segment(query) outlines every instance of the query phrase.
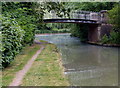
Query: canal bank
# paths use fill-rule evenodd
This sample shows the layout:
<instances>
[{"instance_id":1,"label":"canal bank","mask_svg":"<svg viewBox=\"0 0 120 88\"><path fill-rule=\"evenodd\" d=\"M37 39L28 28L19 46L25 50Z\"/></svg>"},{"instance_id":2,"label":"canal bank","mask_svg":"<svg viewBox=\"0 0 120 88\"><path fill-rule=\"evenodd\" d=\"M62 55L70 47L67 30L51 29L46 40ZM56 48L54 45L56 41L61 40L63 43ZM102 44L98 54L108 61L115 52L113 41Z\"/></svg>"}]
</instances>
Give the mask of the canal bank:
<instances>
[{"instance_id":1,"label":"canal bank","mask_svg":"<svg viewBox=\"0 0 120 88\"><path fill-rule=\"evenodd\" d=\"M90 41L86 42L86 43L94 45L102 46L109 47L120 47L120 44L106 44L94 42L88 42Z\"/></svg>"},{"instance_id":2,"label":"canal bank","mask_svg":"<svg viewBox=\"0 0 120 88\"><path fill-rule=\"evenodd\" d=\"M57 35L52 34L51 35L47 35L41 36L43 35L36 36L37 38L38 39L47 41L56 45L61 53L62 57L62 62L65 69L65 71L64 73L70 83L70 85L74 86L78 85L76 86L114 86L118 85L118 48L116 47L109 47L97 46L84 43L80 42L79 38L74 37L70 37L70 34L55 34Z\"/></svg>"},{"instance_id":3,"label":"canal bank","mask_svg":"<svg viewBox=\"0 0 120 88\"><path fill-rule=\"evenodd\" d=\"M100 42L95 42L87 41L82 43L88 43L88 44L101 46L108 47L120 47L120 44L104 44ZM45 33L43 34L37 34L34 36L44 36L48 35L46 36L51 35L64 35L65 34L66 35L67 34L71 36L71 33Z\"/></svg>"},{"instance_id":4,"label":"canal bank","mask_svg":"<svg viewBox=\"0 0 120 88\"><path fill-rule=\"evenodd\" d=\"M23 80L22 81L21 87L22 86L69 86L69 84L66 78L65 77L64 73L64 69L61 62L61 57L59 52L56 46L53 44L48 43L44 41L39 41L46 46L45 48L38 56L34 62L32 66L25 76Z\"/></svg>"},{"instance_id":5,"label":"canal bank","mask_svg":"<svg viewBox=\"0 0 120 88\"><path fill-rule=\"evenodd\" d=\"M10 63L12 64L7 68L3 70L2 75L2 86L69 86L69 83L66 78L64 74L64 69L61 62L61 56L57 48L54 44L51 44L45 41L41 41L39 42L35 40L35 43L31 46L26 46L25 49L22 50L20 54L16 56L14 63ZM44 48L42 47L43 45L44 47Z\"/></svg>"}]
</instances>

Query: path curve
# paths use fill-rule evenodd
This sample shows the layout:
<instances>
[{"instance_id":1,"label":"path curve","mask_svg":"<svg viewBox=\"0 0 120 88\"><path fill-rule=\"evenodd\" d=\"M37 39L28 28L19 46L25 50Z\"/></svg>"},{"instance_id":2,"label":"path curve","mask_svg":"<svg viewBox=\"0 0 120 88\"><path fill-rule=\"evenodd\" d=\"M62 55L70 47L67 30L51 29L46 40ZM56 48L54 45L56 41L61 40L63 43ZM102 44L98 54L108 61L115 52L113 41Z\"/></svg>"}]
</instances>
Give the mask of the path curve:
<instances>
[{"instance_id":1,"label":"path curve","mask_svg":"<svg viewBox=\"0 0 120 88\"><path fill-rule=\"evenodd\" d=\"M25 75L31 67L33 63L37 57L45 47L45 45L41 45L41 46L40 50L37 51L35 55L31 58L23 68L23 69L16 73L15 77L12 82L12 84L11 82L9 86L18 86L22 83L22 79L23 79Z\"/></svg>"}]
</instances>

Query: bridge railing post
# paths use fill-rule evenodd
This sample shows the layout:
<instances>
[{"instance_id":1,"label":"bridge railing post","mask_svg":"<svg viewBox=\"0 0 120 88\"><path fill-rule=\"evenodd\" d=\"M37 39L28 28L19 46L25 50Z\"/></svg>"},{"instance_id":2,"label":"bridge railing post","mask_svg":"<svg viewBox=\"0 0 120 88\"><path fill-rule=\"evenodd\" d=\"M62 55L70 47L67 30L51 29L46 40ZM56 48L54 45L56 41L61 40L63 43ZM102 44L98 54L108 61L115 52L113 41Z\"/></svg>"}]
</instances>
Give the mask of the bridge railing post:
<instances>
[{"instance_id":1,"label":"bridge railing post","mask_svg":"<svg viewBox=\"0 0 120 88\"><path fill-rule=\"evenodd\" d=\"M100 21L102 23L107 23L108 19L107 10L101 10L100 13L101 18Z\"/></svg>"}]
</instances>

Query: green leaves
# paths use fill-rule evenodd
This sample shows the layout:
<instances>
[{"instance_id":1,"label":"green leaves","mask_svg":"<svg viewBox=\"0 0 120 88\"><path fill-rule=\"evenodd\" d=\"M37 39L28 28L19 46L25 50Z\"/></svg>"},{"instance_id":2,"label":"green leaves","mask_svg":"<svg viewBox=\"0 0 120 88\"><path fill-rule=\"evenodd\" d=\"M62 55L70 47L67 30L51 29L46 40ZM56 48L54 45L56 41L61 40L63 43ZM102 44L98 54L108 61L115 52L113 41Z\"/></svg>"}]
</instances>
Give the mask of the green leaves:
<instances>
[{"instance_id":1,"label":"green leaves","mask_svg":"<svg viewBox=\"0 0 120 88\"><path fill-rule=\"evenodd\" d=\"M120 36L120 33L118 32L112 31L110 34L110 36L104 35L102 38L101 42L104 44L120 44L120 38L119 40Z\"/></svg>"},{"instance_id":2,"label":"green leaves","mask_svg":"<svg viewBox=\"0 0 120 88\"><path fill-rule=\"evenodd\" d=\"M66 2L65 5L67 9L68 7L72 9L70 10L79 10L90 11L94 11L98 12L102 10L108 10L112 9L113 5L114 7L115 2Z\"/></svg>"},{"instance_id":3,"label":"green leaves","mask_svg":"<svg viewBox=\"0 0 120 88\"><path fill-rule=\"evenodd\" d=\"M40 28L38 24L41 22L47 9L48 9L48 11L54 10L58 15L58 16L62 17L62 16L67 14L68 16L67 10L64 8L63 3L53 2L40 3L36 2L3 2L2 5L2 16L4 17L0 17L0 20L2 20L1 32L2 36L0 36L2 39L2 44L0 48L0 49L2 53L2 59L0 59L2 62L3 67L5 67L9 65L12 60L13 60L16 55L17 54L19 53L23 46L25 46L27 44L32 44L34 39L35 31L35 29Z\"/></svg>"},{"instance_id":4,"label":"green leaves","mask_svg":"<svg viewBox=\"0 0 120 88\"><path fill-rule=\"evenodd\" d=\"M119 33L120 31L120 24L119 26L120 22L120 13L119 15L120 11L120 7L117 3L116 5L111 11L110 9L108 16L109 14L109 22L114 25L115 29L118 29Z\"/></svg>"},{"instance_id":5,"label":"green leaves","mask_svg":"<svg viewBox=\"0 0 120 88\"><path fill-rule=\"evenodd\" d=\"M10 63L14 58L15 55L18 54L21 49L22 46L21 42L22 44L24 34L24 30L22 30L20 26L15 22L9 18L2 16L2 25L1 29L2 37L1 35L2 39L2 47L0 51L2 52L2 66L5 67L9 64L10 64Z\"/></svg>"},{"instance_id":6,"label":"green leaves","mask_svg":"<svg viewBox=\"0 0 120 88\"><path fill-rule=\"evenodd\" d=\"M88 29L89 29L87 25L85 24L73 24L75 25L70 25L72 26L71 29L71 36L79 37L80 39L80 41L84 42L88 41Z\"/></svg>"},{"instance_id":7,"label":"green leaves","mask_svg":"<svg viewBox=\"0 0 120 88\"><path fill-rule=\"evenodd\" d=\"M119 15L120 11L120 5L118 4L117 3L114 7L113 9L112 7L112 9L108 11L109 21L109 23L113 25L113 29L112 32L111 32L109 37L105 37L105 35L102 40L102 41L106 41L103 43L109 43L116 44L120 44L120 13Z\"/></svg>"},{"instance_id":8,"label":"green leaves","mask_svg":"<svg viewBox=\"0 0 120 88\"><path fill-rule=\"evenodd\" d=\"M2 44L0 50L2 53L2 57L1 62L2 60L2 65L3 67L7 67L17 54L19 53L23 46L25 46L27 44L32 44L34 39L34 32L36 28L35 22L36 24L36 19L34 15L35 14L31 15L31 13L33 9L30 7L28 6L31 6L31 3L27 2L25 3L21 2L17 3L7 2L5 3L3 3L3 5L2 10L3 8L2 16L0 16L1 21L2 19L1 31L2 35L1 37L2 41L1 39Z\"/></svg>"}]
</instances>

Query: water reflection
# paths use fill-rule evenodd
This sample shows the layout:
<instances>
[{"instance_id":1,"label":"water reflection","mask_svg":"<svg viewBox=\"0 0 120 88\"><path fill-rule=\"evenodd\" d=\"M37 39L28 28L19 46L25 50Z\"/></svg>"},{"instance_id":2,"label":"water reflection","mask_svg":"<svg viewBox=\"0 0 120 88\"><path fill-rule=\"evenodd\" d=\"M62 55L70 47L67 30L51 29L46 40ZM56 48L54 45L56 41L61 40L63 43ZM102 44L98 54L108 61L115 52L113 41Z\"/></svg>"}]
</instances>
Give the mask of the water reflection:
<instances>
[{"instance_id":1,"label":"water reflection","mask_svg":"<svg viewBox=\"0 0 120 88\"><path fill-rule=\"evenodd\" d=\"M56 44L60 51L62 56L63 65L65 68L65 74L68 78L69 82L74 86L117 86L118 84L118 48L106 47L92 45L81 43L79 39L74 37L70 37L70 34L57 34L59 35L54 35L36 36L41 40L45 40L52 43Z\"/></svg>"}]
</instances>

